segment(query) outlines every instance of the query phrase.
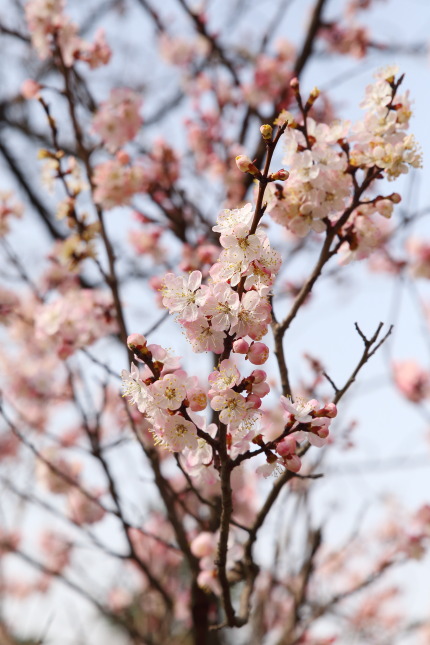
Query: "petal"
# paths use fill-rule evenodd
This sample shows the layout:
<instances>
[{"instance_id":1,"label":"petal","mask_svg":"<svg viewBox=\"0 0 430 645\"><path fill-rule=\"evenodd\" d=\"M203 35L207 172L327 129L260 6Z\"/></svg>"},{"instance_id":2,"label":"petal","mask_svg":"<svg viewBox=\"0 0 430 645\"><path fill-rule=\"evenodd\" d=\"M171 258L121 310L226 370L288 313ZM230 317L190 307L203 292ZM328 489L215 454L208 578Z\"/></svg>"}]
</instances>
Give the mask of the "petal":
<instances>
[{"instance_id":1,"label":"petal","mask_svg":"<svg viewBox=\"0 0 430 645\"><path fill-rule=\"evenodd\" d=\"M200 271L196 270L191 273L188 278L188 287L191 291L195 291L196 290L200 287L202 278L202 275Z\"/></svg>"}]
</instances>

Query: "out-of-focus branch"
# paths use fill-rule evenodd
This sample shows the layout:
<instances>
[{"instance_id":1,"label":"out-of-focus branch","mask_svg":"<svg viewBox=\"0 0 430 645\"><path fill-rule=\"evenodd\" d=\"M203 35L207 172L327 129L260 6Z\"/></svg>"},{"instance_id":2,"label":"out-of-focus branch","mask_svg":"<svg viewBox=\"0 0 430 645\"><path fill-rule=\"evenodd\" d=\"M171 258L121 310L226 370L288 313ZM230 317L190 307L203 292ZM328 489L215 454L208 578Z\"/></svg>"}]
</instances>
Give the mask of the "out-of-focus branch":
<instances>
[{"instance_id":1,"label":"out-of-focus branch","mask_svg":"<svg viewBox=\"0 0 430 645\"><path fill-rule=\"evenodd\" d=\"M42 222L54 240L61 240L65 238L53 223L52 216L42 202L25 176L6 144L0 138L0 151L13 175L23 190L32 206L34 207Z\"/></svg>"},{"instance_id":2,"label":"out-of-focus branch","mask_svg":"<svg viewBox=\"0 0 430 645\"><path fill-rule=\"evenodd\" d=\"M141 645L152 645L152 641L145 634L145 638L125 619L120 614L116 614L112 612L98 600L91 595L88 591L63 574L49 568L25 552L19 549L14 549L13 554L32 567L45 575L55 578L61 582L70 589L86 600L91 604L104 616L109 620L112 621L125 629L127 633Z\"/></svg>"}]
</instances>

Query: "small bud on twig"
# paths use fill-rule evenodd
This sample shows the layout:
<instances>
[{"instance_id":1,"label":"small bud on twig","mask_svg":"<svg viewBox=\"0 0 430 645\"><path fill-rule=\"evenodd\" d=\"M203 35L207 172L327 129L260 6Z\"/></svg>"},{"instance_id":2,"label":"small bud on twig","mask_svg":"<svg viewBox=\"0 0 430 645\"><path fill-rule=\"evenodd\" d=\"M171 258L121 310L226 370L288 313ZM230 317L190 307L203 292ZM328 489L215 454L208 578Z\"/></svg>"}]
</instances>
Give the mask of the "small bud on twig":
<instances>
[{"instance_id":1,"label":"small bud on twig","mask_svg":"<svg viewBox=\"0 0 430 645\"><path fill-rule=\"evenodd\" d=\"M286 170L282 168L277 171L269 176L269 180L274 181L286 181L288 178L290 173Z\"/></svg>"},{"instance_id":2,"label":"small bud on twig","mask_svg":"<svg viewBox=\"0 0 430 645\"><path fill-rule=\"evenodd\" d=\"M260 127L260 131L262 135L263 139L268 140L272 139L271 138L273 133L273 129L271 125L269 124L265 124Z\"/></svg>"},{"instance_id":3,"label":"small bud on twig","mask_svg":"<svg viewBox=\"0 0 430 645\"><path fill-rule=\"evenodd\" d=\"M258 168L254 164L249 157L244 155L240 155L236 157L236 163L239 170L244 173L248 173L254 176L258 176L261 174Z\"/></svg>"}]
</instances>

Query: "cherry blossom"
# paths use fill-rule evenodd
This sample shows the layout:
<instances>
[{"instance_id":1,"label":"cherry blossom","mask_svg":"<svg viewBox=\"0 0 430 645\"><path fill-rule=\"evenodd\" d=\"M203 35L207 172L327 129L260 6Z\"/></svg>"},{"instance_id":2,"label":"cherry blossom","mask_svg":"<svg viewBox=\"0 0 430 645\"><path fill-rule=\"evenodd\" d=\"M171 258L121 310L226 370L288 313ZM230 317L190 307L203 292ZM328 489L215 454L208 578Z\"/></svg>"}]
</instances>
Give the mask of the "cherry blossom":
<instances>
[{"instance_id":1,"label":"cherry blossom","mask_svg":"<svg viewBox=\"0 0 430 645\"><path fill-rule=\"evenodd\" d=\"M241 395L230 389L225 389L220 394L216 394L211 400L211 407L216 411L220 412L219 416L221 421L226 424L230 424L231 427L238 427L247 414L247 410L250 406Z\"/></svg>"},{"instance_id":2,"label":"cherry blossom","mask_svg":"<svg viewBox=\"0 0 430 645\"><path fill-rule=\"evenodd\" d=\"M233 386L238 384L240 380L240 374L233 360L229 359L224 359L219 365L217 370L215 370L209 375L208 380L211 386L209 394L211 396L218 392L222 392L233 387Z\"/></svg>"},{"instance_id":3,"label":"cherry blossom","mask_svg":"<svg viewBox=\"0 0 430 645\"><path fill-rule=\"evenodd\" d=\"M189 322L196 321L199 315L199 305L203 304L205 296L204 292L201 288L202 275L200 271L193 271L187 278L173 275L171 273L164 275L162 292L163 294L163 305L172 313L178 314L182 320Z\"/></svg>"},{"instance_id":4,"label":"cherry blossom","mask_svg":"<svg viewBox=\"0 0 430 645\"><path fill-rule=\"evenodd\" d=\"M214 285L212 289L206 293L205 300L200 309L201 313L210 318L211 326L216 330L224 331L229 329L237 320L240 303L238 294L228 284L220 282Z\"/></svg>"},{"instance_id":5,"label":"cherry blossom","mask_svg":"<svg viewBox=\"0 0 430 645\"><path fill-rule=\"evenodd\" d=\"M108 100L100 105L100 107L93 119L93 129L102 139L107 148L110 152L114 152L136 136L143 122L139 112L141 107L142 101L137 94L126 88L119 88L112 90Z\"/></svg>"},{"instance_id":6,"label":"cherry blossom","mask_svg":"<svg viewBox=\"0 0 430 645\"><path fill-rule=\"evenodd\" d=\"M162 428L155 429L154 431L157 436L168 449L174 452L180 452L187 448L194 451L197 447L198 438L197 440L196 426L192 422L185 419L179 415L165 417L164 419Z\"/></svg>"},{"instance_id":7,"label":"cherry blossom","mask_svg":"<svg viewBox=\"0 0 430 645\"><path fill-rule=\"evenodd\" d=\"M176 410L181 407L182 403L186 396L186 389L184 384L180 377L175 374L168 374L150 386L150 390L154 400L155 404L161 408L171 410Z\"/></svg>"},{"instance_id":8,"label":"cherry blossom","mask_svg":"<svg viewBox=\"0 0 430 645\"><path fill-rule=\"evenodd\" d=\"M191 322L186 321L183 323L187 337L190 341L195 352L204 352L211 351L217 354L221 354L224 347L225 332L216 330L212 327L210 321L203 317L200 317Z\"/></svg>"}]
</instances>

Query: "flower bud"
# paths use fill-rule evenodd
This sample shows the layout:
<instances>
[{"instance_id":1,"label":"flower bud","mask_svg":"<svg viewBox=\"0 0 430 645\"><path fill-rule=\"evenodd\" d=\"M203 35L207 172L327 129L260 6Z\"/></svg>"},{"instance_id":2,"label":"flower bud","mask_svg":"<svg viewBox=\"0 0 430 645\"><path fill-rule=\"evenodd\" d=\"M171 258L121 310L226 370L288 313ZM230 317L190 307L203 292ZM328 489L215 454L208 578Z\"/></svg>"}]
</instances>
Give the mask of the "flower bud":
<instances>
[{"instance_id":1,"label":"flower bud","mask_svg":"<svg viewBox=\"0 0 430 645\"><path fill-rule=\"evenodd\" d=\"M134 333L130 335L129 335L127 339L127 346L132 350L136 350L134 349L140 350L146 347L147 342L146 338L142 335L140 334Z\"/></svg>"},{"instance_id":2,"label":"flower bud","mask_svg":"<svg viewBox=\"0 0 430 645\"><path fill-rule=\"evenodd\" d=\"M329 418L335 418L337 415L337 408L335 404L331 402L325 405L320 412L324 412L324 416L328 417Z\"/></svg>"},{"instance_id":3,"label":"flower bud","mask_svg":"<svg viewBox=\"0 0 430 645\"><path fill-rule=\"evenodd\" d=\"M315 102L318 97L320 93L318 89L318 88L315 87L311 92L307 101L306 100L305 108L305 112L309 111Z\"/></svg>"},{"instance_id":4,"label":"flower bud","mask_svg":"<svg viewBox=\"0 0 430 645\"><path fill-rule=\"evenodd\" d=\"M392 193L391 195L387 197L392 203L397 204L401 202L401 195L397 193Z\"/></svg>"},{"instance_id":5,"label":"flower bud","mask_svg":"<svg viewBox=\"0 0 430 645\"><path fill-rule=\"evenodd\" d=\"M262 370L253 370L253 371L250 376L254 378L254 383L257 384L262 383L265 379L266 381L267 376L266 372Z\"/></svg>"},{"instance_id":6,"label":"flower bud","mask_svg":"<svg viewBox=\"0 0 430 645\"><path fill-rule=\"evenodd\" d=\"M262 381L261 383L253 383L252 388L252 394L256 395L260 398L262 398L268 394L269 394L270 390L270 386L269 385L266 381Z\"/></svg>"},{"instance_id":7,"label":"flower bud","mask_svg":"<svg viewBox=\"0 0 430 645\"><path fill-rule=\"evenodd\" d=\"M292 455L291 457L287 457L284 462L285 465L287 469L295 473L299 472L301 468L301 462L300 458L296 455Z\"/></svg>"},{"instance_id":8,"label":"flower bud","mask_svg":"<svg viewBox=\"0 0 430 645\"><path fill-rule=\"evenodd\" d=\"M323 425L319 426L312 426L311 430L313 434L317 435L318 437L322 439L326 439L328 437L329 433L329 429L327 425Z\"/></svg>"},{"instance_id":9,"label":"flower bud","mask_svg":"<svg viewBox=\"0 0 430 645\"><path fill-rule=\"evenodd\" d=\"M290 82L290 86L293 91L298 91L300 86L299 84L299 80L297 77L293 77Z\"/></svg>"},{"instance_id":10,"label":"flower bud","mask_svg":"<svg viewBox=\"0 0 430 645\"><path fill-rule=\"evenodd\" d=\"M250 158L244 155L240 155L236 157L236 164L239 170L244 173L248 173L254 176L260 175L260 172L256 166L253 163Z\"/></svg>"},{"instance_id":11,"label":"flower bud","mask_svg":"<svg viewBox=\"0 0 430 645\"><path fill-rule=\"evenodd\" d=\"M253 394L249 394L246 398L247 403L252 403L252 407L253 409L257 409L261 407L262 401L260 397L252 393Z\"/></svg>"},{"instance_id":12,"label":"flower bud","mask_svg":"<svg viewBox=\"0 0 430 645\"><path fill-rule=\"evenodd\" d=\"M291 436L287 436L280 441L277 445L276 450L278 454L284 457L289 457L295 454L297 445L296 439Z\"/></svg>"},{"instance_id":13,"label":"flower bud","mask_svg":"<svg viewBox=\"0 0 430 645\"><path fill-rule=\"evenodd\" d=\"M245 354L247 353L249 348L249 344L242 338L241 338L233 342L233 352L240 354Z\"/></svg>"},{"instance_id":14,"label":"flower bud","mask_svg":"<svg viewBox=\"0 0 430 645\"><path fill-rule=\"evenodd\" d=\"M263 343L259 342L253 342L250 347L246 356L247 359L253 364L260 365L264 364L267 360L269 355L269 350L268 346Z\"/></svg>"},{"instance_id":15,"label":"flower bud","mask_svg":"<svg viewBox=\"0 0 430 645\"><path fill-rule=\"evenodd\" d=\"M263 139L267 140L271 139L273 133L273 129L271 125L269 124L265 124L260 127L260 131L263 138Z\"/></svg>"},{"instance_id":16,"label":"flower bud","mask_svg":"<svg viewBox=\"0 0 430 645\"><path fill-rule=\"evenodd\" d=\"M276 172L270 175L270 179L274 181L284 181L288 179L290 173L286 170L285 169L281 169Z\"/></svg>"}]
</instances>

